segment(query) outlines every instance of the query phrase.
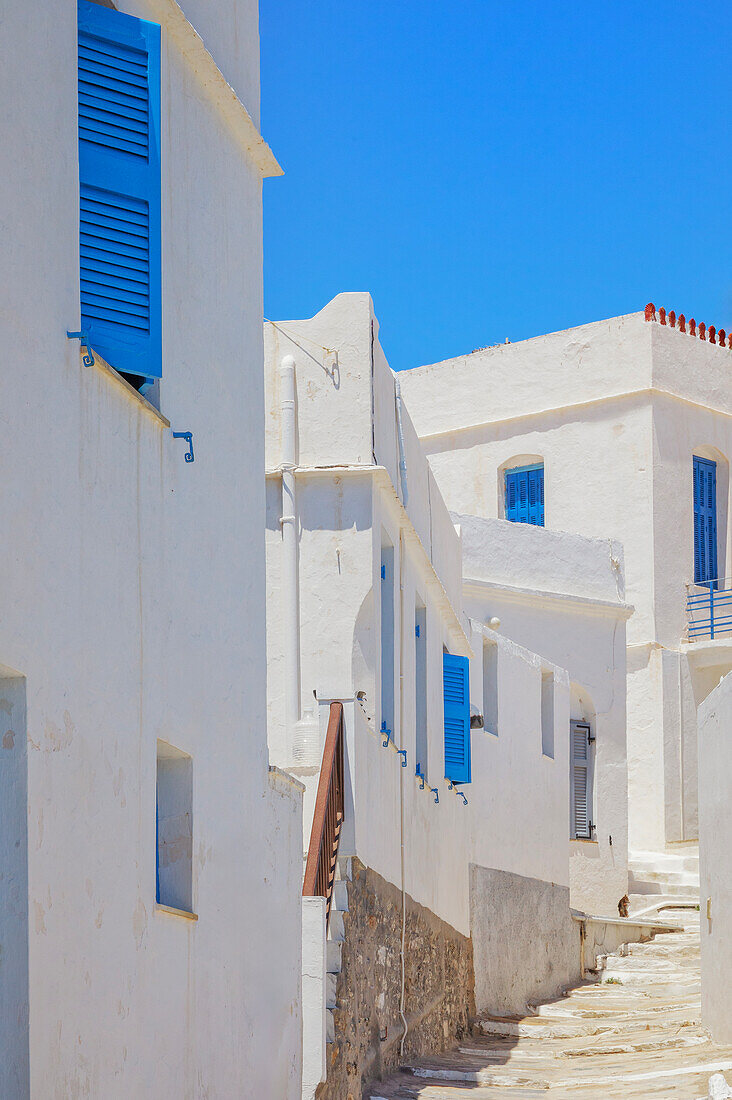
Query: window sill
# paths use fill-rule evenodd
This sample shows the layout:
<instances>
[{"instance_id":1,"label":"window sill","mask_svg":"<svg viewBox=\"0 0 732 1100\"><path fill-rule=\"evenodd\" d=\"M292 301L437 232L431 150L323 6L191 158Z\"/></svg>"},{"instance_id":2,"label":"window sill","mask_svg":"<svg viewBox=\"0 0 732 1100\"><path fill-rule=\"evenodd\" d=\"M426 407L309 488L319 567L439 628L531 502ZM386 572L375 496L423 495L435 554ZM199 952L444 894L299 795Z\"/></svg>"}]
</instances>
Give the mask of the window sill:
<instances>
[{"instance_id":1,"label":"window sill","mask_svg":"<svg viewBox=\"0 0 732 1100\"><path fill-rule=\"evenodd\" d=\"M92 368L84 367L85 371L96 368L109 377L124 390L126 394L141 406L145 411L149 413L165 427L170 429L170 422L158 409L131 385L108 363L102 358L96 350L92 347L95 362ZM80 347L79 355L81 360L83 352Z\"/></svg>"},{"instance_id":2,"label":"window sill","mask_svg":"<svg viewBox=\"0 0 732 1100\"><path fill-rule=\"evenodd\" d=\"M596 840L588 838L570 837L570 843L573 844L591 845L595 847L599 847L599 842Z\"/></svg>"},{"instance_id":3,"label":"window sill","mask_svg":"<svg viewBox=\"0 0 732 1100\"><path fill-rule=\"evenodd\" d=\"M155 906L155 911L182 918L189 921L196 922L199 920L198 915L192 912L165 905L156 901Z\"/></svg>"}]
</instances>

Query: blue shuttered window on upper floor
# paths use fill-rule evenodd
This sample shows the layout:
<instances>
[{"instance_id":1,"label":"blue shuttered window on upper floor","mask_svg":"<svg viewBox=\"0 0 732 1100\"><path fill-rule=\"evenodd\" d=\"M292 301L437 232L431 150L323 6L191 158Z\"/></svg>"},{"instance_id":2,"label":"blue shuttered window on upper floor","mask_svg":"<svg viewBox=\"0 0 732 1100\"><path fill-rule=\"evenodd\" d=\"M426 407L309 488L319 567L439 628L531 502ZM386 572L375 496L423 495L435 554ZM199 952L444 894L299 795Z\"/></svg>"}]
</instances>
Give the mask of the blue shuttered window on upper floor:
<instances>
[{"instance_id":1,"label":"blue shuttered window on upper floor","mask_svg":"<svg viewBox=\"0 0 732 1100\"><path fill-rule=\"evenodd\" d=\"M716 462L694 456L693 461L694 537L694 561L695 583L702 583L717 579L717 527L716 504Z\"/></svg>"},{"instance_id":2,"label":"blue shuttered window on upper floor","mask_svg":"<svg viewBox=\"0 0 732 1100\"><path fill-rule=\"evenodd\" d=\"M81 0L78 6L78 100L80 192L80 273L81 325L94 349L118 371L145 377L162 376L161 259L160 73L160 26Z\"/></svg>"},{"instance_id":3,"label":"blue shuttered window on upper floor","mask_svg":"<svg viewBox=\"0 0 732 1100\"><path fill-rule=\"evenodd\" d=\"M541 464L510 469L505 472L505 516L507 520L540 526L544 526L544 468Z\"/></svg>"},{"instance_id":4,"label":"blue shuttered window on upper floor","mask_svg":"<svg viewBox=\"0 0 732 1100\"><path fill-rule=\"evenodd\" d=\"M470 709L469 694L469 663L467 658L455 654L443 653L444 732L445 778L457 783L467 783L471 781Z\"/></svg>"}]
</instances>

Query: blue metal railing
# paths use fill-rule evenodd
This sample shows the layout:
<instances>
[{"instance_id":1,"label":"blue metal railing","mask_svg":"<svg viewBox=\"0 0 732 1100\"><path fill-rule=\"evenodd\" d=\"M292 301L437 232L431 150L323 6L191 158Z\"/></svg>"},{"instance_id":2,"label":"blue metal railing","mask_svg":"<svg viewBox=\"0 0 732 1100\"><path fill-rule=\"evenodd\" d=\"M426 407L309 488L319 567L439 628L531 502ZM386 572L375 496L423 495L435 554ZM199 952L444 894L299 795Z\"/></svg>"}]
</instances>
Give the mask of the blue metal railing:
<instances>
[{"instance_id":1,"label":"blue metal railing","mask_svg":"<svg viewBox=\"0 0 732 1100\"><path fill-rule=\"evenodd\" d=\"M717 636L732 633L732 588L728 579L717 579L687 585L688 638L689 642L708 638L713 639Z\"/></svg>"}]
</instances>

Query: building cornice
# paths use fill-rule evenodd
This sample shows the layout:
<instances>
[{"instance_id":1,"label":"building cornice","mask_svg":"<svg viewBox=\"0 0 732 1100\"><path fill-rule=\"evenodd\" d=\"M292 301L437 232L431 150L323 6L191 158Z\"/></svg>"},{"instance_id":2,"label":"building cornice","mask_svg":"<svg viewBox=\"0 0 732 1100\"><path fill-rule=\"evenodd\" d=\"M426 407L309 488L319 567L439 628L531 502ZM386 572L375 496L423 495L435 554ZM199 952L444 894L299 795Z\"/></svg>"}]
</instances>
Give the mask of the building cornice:
<instances>
[{"instance_id":1,"label":"building cornice","mask_svg":"<svg viewBox=\"0 0 732 1100\"><path fill-rule=\"evenodd\" d=\"M626 603L546 590L525 588L476 578L466 577L463 582L463 590L466 595L492 595L502 600L523 604L537 605L573 613L577 612L594 615L601 615L611 618L627 621L634 613L635 607Z\"/></svg>"},{"instance_id":2,"label":"building cornice","mask_svg":"<svg viewBox=\"0 0 732 1100\"><path fill-rule=\"evenodd\" d=\"M264 178L284 175L283 171L246 108L218 66L212 55L176 0L138 0L136 6L142 15L160 24L175 43L195 74L199 83L226 123L230 131Z\"/></svg>"},{"instance_id":3,"label":"building cornice","mask_svg":"<svg viewBox=\"0 0 732 1100\"><path fill-rule=\"evenodd\" d=\"M612 401L628 400L634 398L662 396L716 415L732 418L732 410L727 411L659 387L650 386L637 389L605 394L576 403L555 405L535 410L525 411L501 418L476 420L470 423L458 425L419 435L420 441L432 453L441 449L438 444L441 439L485 428L502 427L509 424L564 413L575 413Z\"/></svg>"}]
</instances>

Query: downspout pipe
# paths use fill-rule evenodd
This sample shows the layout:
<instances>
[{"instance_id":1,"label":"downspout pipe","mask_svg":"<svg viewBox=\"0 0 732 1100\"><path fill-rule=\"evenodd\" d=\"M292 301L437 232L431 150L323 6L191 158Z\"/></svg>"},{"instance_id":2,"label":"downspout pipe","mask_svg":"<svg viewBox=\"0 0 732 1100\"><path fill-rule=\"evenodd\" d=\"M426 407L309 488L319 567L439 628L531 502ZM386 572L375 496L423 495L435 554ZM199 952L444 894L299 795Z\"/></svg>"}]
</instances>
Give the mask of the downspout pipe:
<instances>
[{"instance_id":1,"label":"downspout pipe","mask_svg":"<svg viewBox=\"0 0 732 1100\"><path fill-rule=\"evenodd\" d=\"M295 473L297 462L296 383L295 361L293 355L285 355L280 362L280 390L282 445L281 458L282 492L280 526L281 524L283 553L282 598L285 655L285 711L288 758L293 759L294 752L295 728L300 718L301 695L300 680L299 568L298 564L297 519Z\"/></svg>"}]
</instances>

